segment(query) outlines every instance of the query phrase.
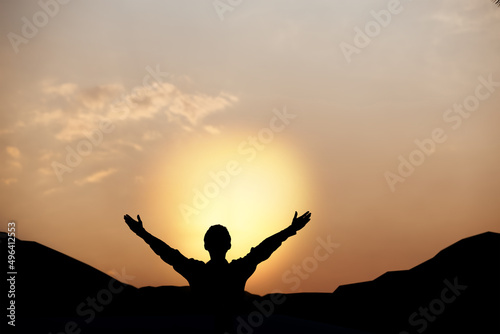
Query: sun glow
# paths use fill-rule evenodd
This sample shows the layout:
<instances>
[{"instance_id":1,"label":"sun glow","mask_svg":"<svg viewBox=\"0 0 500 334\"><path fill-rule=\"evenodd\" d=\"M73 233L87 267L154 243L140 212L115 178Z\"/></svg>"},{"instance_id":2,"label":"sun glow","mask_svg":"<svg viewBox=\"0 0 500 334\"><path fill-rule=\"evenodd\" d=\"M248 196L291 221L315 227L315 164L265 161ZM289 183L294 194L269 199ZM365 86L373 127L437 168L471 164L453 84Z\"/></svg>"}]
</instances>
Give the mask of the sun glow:
<instances>
[{"instance_id":1,"label":"sun glow","mask_svg":"<svg viewBox=\"0 0 500 334\"><path fill-rule=\"evenodd\" d=\"M276 140L253 154L242 154L240 141L234 140L237 136L223 140L207 140L194 143L190 148L179 153L175 162L165 162L158 172L163 174L162 182L157 184L157 198L154 209L170 223L160 228L168 235L175 235L175 244L186 256L208 261L208 254L203 247L203 235L211 225L220 224L227 227L232 237L232 247L228 254L228 260L246 255L250 249L267 237L283 229L290 223L294 211L308 210L310 202L305 166L289 147ZM168 209L164 210L167 202Z\"/></svg>"}]
</instances>

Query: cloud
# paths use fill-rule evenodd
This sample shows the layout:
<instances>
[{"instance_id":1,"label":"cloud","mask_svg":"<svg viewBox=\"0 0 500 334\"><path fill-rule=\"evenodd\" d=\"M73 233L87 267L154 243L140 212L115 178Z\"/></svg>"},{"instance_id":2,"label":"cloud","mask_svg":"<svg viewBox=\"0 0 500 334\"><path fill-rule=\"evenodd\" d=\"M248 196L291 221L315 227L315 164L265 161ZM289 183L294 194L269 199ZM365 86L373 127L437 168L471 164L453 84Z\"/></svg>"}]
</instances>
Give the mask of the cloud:
<instances>
[{"instance_id":1,"label":"cloud","mask_svg":"<svg viewBox=\"0 0 500 334\"><path fill-rule=\"evenodd\" d=\"M78 87L76 84L72 83L66 83L58 85L52 85L47 82L43 82L43 92L47 94L51 94L60 96L64 97L68 99L72 97L76 91Z\"/></svg>"},{"instance_id":2,"label":"cloud","mask_svg":"<svg viewBox=\"0 0 500 334\"><path fill-rule=\"evenodd\" d=\"M206 125L205 127L204 125L204 130L211 134L219 134L220 132L220 130L219 129L215 127L210 125Z\"/></svg>"},{"instance_id":3,"label":"cloud","mask_svg":"<svg viewBox=\"0 0 500 334\"><path fill-rule=\"evenodd\" d=\"M41 167L37 169L38 173L42 174L40 175L48 176L53 174L54 173L53 169L46 167Z\"/></svg>"},{"instance_id":4,"label":"cloud","mask_svg":"<svg viewBox=\"0 0 500 334\"><path fill-rule=\"evenodd\" d=\"M500 11L496 10L492 7L491 3L485 2L465 2L458 7L455 0L441 3L441 10L430 12L428 19L432 22L440 24L444 27L446 27L448 32L456 33L473 32L485 32L489 31L489 24L497 25L500 17Z\"/></svg>"},{"instance_id":5,"label":"cloud","mask_svg":"<svg viewBox=\"0 0 500 334\"><path fill-rule=\"evenodd\" d=\"M196 125L202 119L208 115L225 109L234 103L238 101L238 98L228 93L222 92L217 96L214 97L203 94L183 94L180 92L174 92L171 97L169 107L166 111L166 113L183 116L192 126Z\"/></svg>"},{"instance_id":6,"label":"cloud","mask_svg":"<svg viewBox=\"0 0 500 334\"><path fill-rule=\"evenodd\" d=\"M123 90L123 86L119 84L109 84L105 85L101 85L79 91L79 97L82 101L83 105L89 109L95 110L99 110L104 108L112 103Z\"/></svg>"},{"instance_id":7,"label":"cloud","mask_svg":"<svg viewBox=\"0 0 500 334\"><path fill-rule=\"evenodd\" d=\"M98 85L91 87L83 88L74 83L66 83L58 85L53 85L47 82L42 83L42 91L46 94L65 98L67 100L81 104L89 109L99 109L110 103L120 93L124 90L124 87L120 84L115 83L111 84Z\"/></svg>"},{"instance_id":8,"label":"cloud","mask_svg":"<svg viewBox=\"0 0 500 334\"><path fill-rule=\"evenodd\" d=\"M91 183L98 183L100 182L107 177L117 172L117 169L111 168L108 169L99 171L85 178L80 180L76 180L75 183L79 186L86 185L84 184Z\"/></svg>"},{"instance_id":9,"label":"cloud","mask_svg":"<svg viewBox=\"0 0 500 334\"><path fill-rule=\"evenodd\" d=\"M148 86L135 89L128 95L122 95L121 99L116 101L107 116L107 118L124 120L126 119L137 120L145 118L152 118L162 109L171 121L180 119L170 116L180 116L184 122L191 126L197 125L203 118L212 113L222 111L238 101L238 97L226 92L222 92L215 96L199 93L188 93L183 91L171 83L166 82L153 86Z\"/></svg>"},{"instance_id":10,"label":"cloud","mask_svg":"<svg viewBox=\"0 0 500 334\"><path fill-rule=\"evenodd\" d=\"M7 146L6 149L7 154L13 158L17 159L18 158L20 157L20 152L18 148L13 146Z\"/></svg>"},{"instance_id":11,"label":"cloud","mask_svg":"<svg viewBox=\"0 0 500 334\"><path fill-rule=\"evenodd\" d=\"M10 185L11 184L19 182L17 178L10 177L12 178L2 178L1 181L3 183L6 185Z\"/></svg>"},{"instance_id":12,"label":"cloud","mask_svg":"<svg viewBox=\"0 0 500 334\"><path fill-rule=\"evenodd\" d=\"M63 120L64 115L62 110L60 109L54 109L54 110L43 112L36 110L32 121L38 124L47 125L52 123L56 121L60 121Z\"/></svg>"},{"instance_id":13,"label":"cloud","mask_svg":"<svg viewBox=\"0 0 500 334\"><path fill-rule=\"evenodd\" d=\"M60 128L54 130L56 139L63 142L67 142L84 138L88 134L97 129L100 121L105 119L113 123L123 122L127 123L164 116L169 123L177 124L181 128L187 131L191 131L202 123L203 119L211 114L223 111L235 104L239 100L236 96L226 92L221 92L216 95L210 95L202 93L192 93L182 90L172 83L165 82L158 84L134 87L127 93L122 85L114 83L87 88L82 88L72 82L60 85L52 85L45 84L44 91L49 94L64 97L69 103L59 104L57 108L44 111L37 110L32 117L32 123L46 125L55 125ZM57 102L50 100L46 102L47 106Z\"/></svg>"},{"instance_id":14,"label":"cloud","mask_svg":"<svg viewBox=\"0 0 500 334\"><path fill-rule=\"evenodd\" d=\"M143 147L140 145L129 141L121 140L121 139L117 141L117 144L127 147L130 147L136 150L137 151L143 151Z\"/></svg>"},{"instance_id":15,"label":"cloud","mask_svg":"<svg viewBox=\"0 0 500 334\"><path fill-rule=\"evenodd\" d=\"M42 193L42 196L47 196L54 193L61 192L62 190L61 186L56 188L51 188L47 190Z\"/></svg>"},{"instance_id":16,"label":"cloud","mask_svg":"<svg viewBox=\"0 0 500 334\"><path fill-rule=\"evenodd\" d=\"M151 141L156 140L162 138L162 134L160 132L152 130L148 130L143 134L142 139L144 141Z\"/></svg>"},{"instance_id":17,"label":"cloud","mask_svg":"<svg viewBox=\"0 0 500 334\"><path fill-rule=\"evenodd\" d=\"M145 178L143 176L139 175L137 176L135 176L134 180L136 184L144 184L145 182Z\"/></svg>"},{"instance_id":18,"label":"cloud","mask_svg":"<svg viewBox=\"0 0 500 334\"><path fill-rule=\"evenodd\" d=\"M69 142L73 140L84 138L94 130L98 129L98 126L100 118L96 115L91 114L87 113L77 113L76 115L66 120L65 124L64 124L62 129L55 135L56 139L65 142Z\"/></svg>"},{"instance_id":19,"label":"cloud","mask_svg":"<svg viewBox=\"0 0 500 334\"><path fill-rule=\"evenodd\" d=\"M8 162L9 164L10 165L17 169L22 169L23 167L21 163L19 161L15 160L12 160Z\"/></svg>"},{"instance_id":20,"label":"cloud","mask_svg":"<svg viewBox=\"0 0 500 334\"><path fill-rule=\"evenodd\" d=\"M39 153L40 154L39 159L41 161L49 161L54 160L57 156L58 155L54 152L50 150L45 149L41 149Z\"/></svg>"},{"instance_id":21,"label":"cloud","mask_svg":"<svg viewBox=\"0 0 500 334\"><path fill-rule=\"evenodd\" d=\"M10 165L16 168L21 169L22 169L22 166L19 160L19 159L21 155L20 151L17 147L13 146L7 146L5 149L5 150L7 154L11 159L8 159L7 162Z\"/></svg>"}]
</instances>

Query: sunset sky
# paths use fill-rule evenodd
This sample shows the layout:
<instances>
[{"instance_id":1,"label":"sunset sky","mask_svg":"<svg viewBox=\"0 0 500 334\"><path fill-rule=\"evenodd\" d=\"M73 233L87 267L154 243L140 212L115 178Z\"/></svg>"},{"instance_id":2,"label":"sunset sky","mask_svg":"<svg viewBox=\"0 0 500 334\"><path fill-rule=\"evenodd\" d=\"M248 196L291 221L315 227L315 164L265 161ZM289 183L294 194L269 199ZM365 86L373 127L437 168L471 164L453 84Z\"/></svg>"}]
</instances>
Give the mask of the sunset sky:
<instances>
[{"instance_id":1,"label":"sunset sky","mask_svg":"<svg viewBox=\"0 0 500 334\"><path fill-rule=\"evenodd\" d=\"M374 279L388 270L410 269L461 238L488 231L500 232L500 33L500 9L489 0L355 1L129 1L0 1L0 213L1 231L6 231L8 221L15 220L19 239L37 241L106 272L126 272L134 286L187 285L185 280L151 251L124 223L123 214L140 215L147 230L187 256L208 261L202 238L210 225L225 224L233 239L227 259L242 257L262 240L288 226L295 212L312 211L312 221L259 266L245 288L253 293L317 291L330 293L339 285Z\"/></svg>"}]
</instances>

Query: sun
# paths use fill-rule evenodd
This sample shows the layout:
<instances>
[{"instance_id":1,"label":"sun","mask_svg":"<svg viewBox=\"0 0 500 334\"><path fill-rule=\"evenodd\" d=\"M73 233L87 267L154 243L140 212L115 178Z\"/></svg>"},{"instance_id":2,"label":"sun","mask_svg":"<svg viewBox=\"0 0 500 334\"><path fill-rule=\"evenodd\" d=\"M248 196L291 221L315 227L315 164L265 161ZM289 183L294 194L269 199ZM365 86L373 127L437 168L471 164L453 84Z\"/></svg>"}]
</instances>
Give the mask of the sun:
<instances>
[{"instance_id":1,"label":"sun","mask_svg":"<svg viewBox=\"0 0 500 334\"><path fill-rule=\"evenodd\" d=\"M227 227L232 237L232 246L227 259L241 257L267 237L286 227L291 221L294 211L308 210L310 199L307 178L306 167L290 147L283 142L273 142L250 155L241 153L241 140L234 138L199 141L192 145L184 145L184 150L175 155L175 160L169 159L165 163L161 180L154 186L161 187L156 192L158 200L153 202L157 210L169 223L161 227L166 235L175 235L175 243L189 257L207 260L208 254L203 248L203 235L211 225L220 224ZM162 168L157 172L162 173Z\"/></svg>"}]
</instances>

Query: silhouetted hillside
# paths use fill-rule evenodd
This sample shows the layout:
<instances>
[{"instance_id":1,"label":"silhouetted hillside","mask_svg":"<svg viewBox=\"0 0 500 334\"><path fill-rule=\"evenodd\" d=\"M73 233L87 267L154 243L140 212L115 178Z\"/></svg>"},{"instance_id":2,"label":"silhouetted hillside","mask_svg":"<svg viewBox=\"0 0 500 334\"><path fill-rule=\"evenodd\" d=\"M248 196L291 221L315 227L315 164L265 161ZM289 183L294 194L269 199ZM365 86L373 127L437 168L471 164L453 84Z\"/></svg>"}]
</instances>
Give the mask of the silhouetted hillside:
<instances>
[{"instance_id":1,"label":"silhouetted hillside","mask_svg":"<svg viewBox=\"0 0 500 334\"><path fill-rule=\"evenodd\" d=\"M87 320L92 318L96 315L102 316L115 313L127 295L133 295L137 289L132 286L116 281L108 275L82 262L33 241L23 241L16 239L15 253L16 261L16 325L18 332L50 332L57 333L65 331L64 325L72 319L76 319L77 328L85 328ZM6 260L6 234L1 231L0 235L2 254L2 258Z\"/></svg>"},{"instance_id":2,"label":"silhouetted hillside","mask_svg":"<svg viewBox=\"0 0 500 334\"><path fill-rule=\"evenodd\" d=\"M372 281L341 286L332 293L306 293L258 296L247 293L248 313L240 317L238 322L241 333L379 333L500 333L500 234L488 232L464 239L439 252L435 257L409 270L386 273ZM103 333L207 333L213 321L210 317L193 313L189 287L148 287L138 288L116 281L108 275L86 264L37 243L16 239L16 279L17 333L58 333L62 332ZM5 233L0 233L2 258L6 258Z\"/></svg>"},{"instance_id":3,"label":"silhouetted hillside","mask_svg":"<svg viewBox=\"0 0 500 334\"><path fill-rule=\"evenodd\" d=\"M116 280L108 275L82 262L35 242L16 239L16 330L2 322L2 332L31 333L148 333L210 333L213 326L214 318L193 311L189 287L162 286L137 288ZM276 332L278 328L286 332L306 333L311 331L350 334L364 334L360 332L341 328L320 322L314 322L283 316L275 318L257 326L259 330L271 333ZM6 233L0 232L2 258L6 258ZM246 292L247 302L251 305L252 301L263 298ZM245 323L242 328L242 334L249 327L252 332L257 333L252 326ZM117 272L127 279L127 272Z\"/></svg>"},{"instance_id":4,"label":"silhouetted hillside","mask_svg":"<svg viewBox=\"0 0 500 334\"><path fill-rule=\"evenodd\" d=\"M280 312L297 316L301 315L313 319L320 319L343 326L381 333L500 333L500 234L489 232L464 239L444 249L431 259L409 270L388 272L372 281L339 286L331 295L297 294L286 296L289 302L280 307ZM320 301L324 307L313 301Z\"/></svg>"}]
</instances>

